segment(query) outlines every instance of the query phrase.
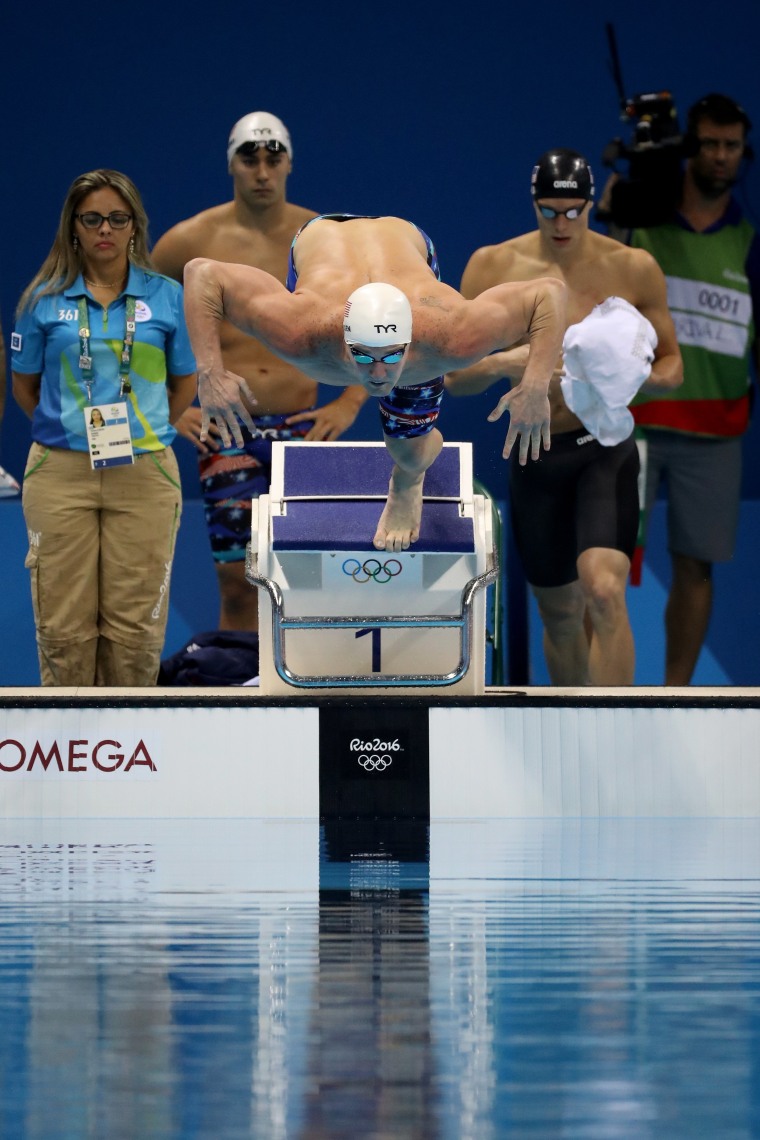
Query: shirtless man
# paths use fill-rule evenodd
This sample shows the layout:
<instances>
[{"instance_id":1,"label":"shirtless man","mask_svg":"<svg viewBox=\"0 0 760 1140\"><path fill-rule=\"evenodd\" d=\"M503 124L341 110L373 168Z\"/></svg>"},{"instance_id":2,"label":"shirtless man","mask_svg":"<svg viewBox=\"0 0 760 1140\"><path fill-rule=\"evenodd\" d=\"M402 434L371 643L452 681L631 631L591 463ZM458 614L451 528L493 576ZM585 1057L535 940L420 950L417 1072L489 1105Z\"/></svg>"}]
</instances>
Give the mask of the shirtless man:
<instances>
[{"instance_id":1,"label":"shirtless man","mask_svg":"<svg viewBox=\"0 0 760 1140\"><path fill-rule=\"evenodd\" d=\"M270 350L324 384L359 388L379 400L385 443L393 460L388 497L373 540L376 549L399 552L419 537L424 473L440 452L443 437L434 425L443 391L443 372L475 363L492 350L528 337L522 381L501 399L498 412L510 411L507 454L519 438L519 463L539 457L541 442L549 447L549 383L565 329L565 286L555 278L500 284L470 302L436 278L433 242L416 226L400 218L333 215L308 221L294 241L287 290L272 276L258 269L201 259L190 262L185 273L185 304L188 327L198 366L204 437L213 418L225 441L242 438L239 419L247 424L251 417L245 400L245 381L225 367L220 346L220 329L223 318L262 341Z\"/></svg>"},{"instance_id":2,"label":"shirtless man","mask_svg":"<svg viewBox=\"0 0 760 1140\"><path fill-rule=\"evenodd\" d=\"M221 345L225 366L245 379L248 391L244 397L256 430L244 430L240 446L222 447L216 428L201 442L201 410L191 406L176 425L178 431L197 448L206 519L221 596L220 629L256 631L258 624L257 593L245 579L245 554L251 526L251 500L269 489L272 439L332 440L338 438L354 421L367 396L359 389L347 390L332 402L316 408L318 383L268 350L264 345L225 322L221 329ZM286 200L286 183L292 167L292 143L284 123L265 111L244 116L232 128L227 151L228 167L233 179L233 200L204 211L170 229L153 248L152 258L159 271L182 282L187 261L198 256L255 266L284 282L291 242L299 227L316 214Z\"/></svg>"},{"instance_id":3,"label":"shirtless man","mask_svg":"<svg viewBox=\"0 0 760 1140\"><path fill-rule=\"evenodd\" d=\"M560 685L633 685L636 658L624 595L638 528L638 454L632 435L613 446L603 446L568 408L560 386L562 360L557 359L550 389L552 449L540 465L510 470L510 497L516 543L544 625L544 650L552 683ZM460 289L465 297L475 298L502 282L526 282L551 275L567 285L568 324L577 324L608 297L624 298L652 323L658 342L644 389L655 392L677 387L682 381L681 358L667 304L665 280L652 256L589 230L589 205L593 195L593 176L585 158L573 150L557 149L543 154L533 170L532 186L538 229L474 253L465 269ZM455 395L476 394L502 378L521 383L527 350L520 346L492 355L473 367L446 377L446 387Z\"/></svg>"}]
</instances>

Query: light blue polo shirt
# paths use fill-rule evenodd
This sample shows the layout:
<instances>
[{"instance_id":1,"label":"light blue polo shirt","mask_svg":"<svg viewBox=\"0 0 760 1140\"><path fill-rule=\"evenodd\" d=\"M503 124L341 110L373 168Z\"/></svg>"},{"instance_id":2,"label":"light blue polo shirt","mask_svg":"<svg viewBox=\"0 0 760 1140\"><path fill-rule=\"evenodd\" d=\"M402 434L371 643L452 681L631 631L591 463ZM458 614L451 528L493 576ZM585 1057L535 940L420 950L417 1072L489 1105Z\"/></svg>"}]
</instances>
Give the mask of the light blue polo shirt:
<instances>
[{"instance_id":1,"label":"light blue polo shirt","mask_svg":"<svg viewBox=\"0 0 760 1140\"><path fill-rule=\"evenodd\" d=\"M105 310L87 289L81 275L65 292L37 297L18 319L11 340L12 370L20 374L41 374L40 400L32 419L32 438L42 445L88 452L84 406L109 404L119 399L120 386L119 363L125 334L127 294L136 297L136 329L130 369L131 392L121 398L127 401L131 435L135 452L156 451L168 446L177 434L168 419L167 375L187 375L197 370L184 319L182 286L170 278L131 265L126 288ZM93 365L90 399L81 376L78 304L80 296L87 296Z\"/></svg>"}]
</instances>

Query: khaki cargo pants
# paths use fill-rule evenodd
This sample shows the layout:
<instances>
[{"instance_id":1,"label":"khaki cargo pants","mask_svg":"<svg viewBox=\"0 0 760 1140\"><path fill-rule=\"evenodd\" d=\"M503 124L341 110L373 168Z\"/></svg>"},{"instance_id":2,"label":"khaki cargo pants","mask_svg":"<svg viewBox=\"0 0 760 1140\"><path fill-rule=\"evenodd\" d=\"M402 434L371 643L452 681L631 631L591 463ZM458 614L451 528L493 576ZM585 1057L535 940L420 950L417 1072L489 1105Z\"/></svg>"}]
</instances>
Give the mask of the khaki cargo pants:
<instances>
[{"instance_id":1,"label":"khaki cargo pants","mask_svg":"<svg viewBox=\"0 0 760 1140\"><path fill-rule=\"evenodd\" d=\"M136 455L134 463L92 471L87 453L31 444L21 495L29 542L26 565L30 572L42 685L67 686L149 686L156 683L167 621L171 569L182 504L178 465L171 449Z\"/></svg>"}]
</instances>

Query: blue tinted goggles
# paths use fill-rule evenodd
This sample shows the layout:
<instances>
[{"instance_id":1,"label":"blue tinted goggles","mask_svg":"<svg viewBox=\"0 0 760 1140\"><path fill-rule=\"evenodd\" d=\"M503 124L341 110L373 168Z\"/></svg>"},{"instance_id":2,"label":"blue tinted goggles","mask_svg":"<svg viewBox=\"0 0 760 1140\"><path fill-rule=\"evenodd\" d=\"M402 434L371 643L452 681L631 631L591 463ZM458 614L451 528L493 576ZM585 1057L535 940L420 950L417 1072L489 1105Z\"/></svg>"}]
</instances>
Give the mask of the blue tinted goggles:
<instances>
[{"instance_id":1,"label":"blue tinted goggles","mask_svg":"<svg viewBox=\"0 0 760 1140\"><path fill-rule=\"evenodd\" d=\"M353 346L349 346L350 352L357 363L364 365L370 365L374 363L381 363L389 365L395 364L401 361L405 354L407 346L396 350L383 356L376 358L361 350L357 349Z\"/></svg>"}]
</instances>

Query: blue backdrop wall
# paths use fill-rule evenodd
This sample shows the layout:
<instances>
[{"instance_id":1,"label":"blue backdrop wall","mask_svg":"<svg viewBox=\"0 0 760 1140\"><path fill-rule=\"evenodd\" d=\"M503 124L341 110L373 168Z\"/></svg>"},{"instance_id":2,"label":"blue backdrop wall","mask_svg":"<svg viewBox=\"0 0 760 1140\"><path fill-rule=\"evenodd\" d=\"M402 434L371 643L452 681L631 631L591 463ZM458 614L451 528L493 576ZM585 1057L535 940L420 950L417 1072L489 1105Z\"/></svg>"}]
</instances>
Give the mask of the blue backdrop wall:
<instances>
[{"instance_id":1,"label":"blue backdrop wall","mask_svg":"<svg viewBox=\"0 0 760 1140\"><path fill-rule=\"evenodd\" d=\"M615 24L627 93L670 88L683 119L687 105L710 90L724 90L742 102L757 125L755 147L760 146L760 89L756 83L760 6L733 10L737 27L716 26L715 8L703 2L671 8L649 0L619 10L597 0L578 5L494 3L436 6L411 2L348 7L218 1L215 5L145 3L73 10L47 1L14 7L5 18L5 50L0 82L4 177L0 183L0 309L7 336L17 297L48 251L65 191L78 173L100 166L118 167L133 177L144 195L154 240L176 221L230 196L224 149L230 124L249 110L270 109L288 123L294 143L295 165L289 189L291 199L316 210L398 214L416 220L436 240L445 280L456 286L474 248L514 235L534 225L527 184L534 158L550 145L574 146L588 155L602 182L601 152L612 137L625 132L609 61L605 24ZM484 423L496 397L492 392L474 400L446 400L440 423L446 437L474 440L477 474L500 498L504 488L503 426ZM29 424L10 400L0 438L0 461L19 476L29 441ZM760 465L756 424L746 442L745 497L760 499ZM760 216L760 174L750 167L740 197ZM355 437L378 438L374 409L365 407L352 433ZM179 448L188 497L198 489L190 446Z\"/></svg>"}]
</instances>

